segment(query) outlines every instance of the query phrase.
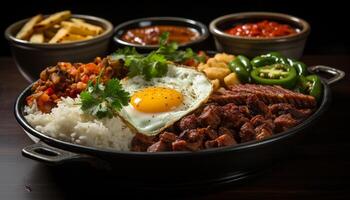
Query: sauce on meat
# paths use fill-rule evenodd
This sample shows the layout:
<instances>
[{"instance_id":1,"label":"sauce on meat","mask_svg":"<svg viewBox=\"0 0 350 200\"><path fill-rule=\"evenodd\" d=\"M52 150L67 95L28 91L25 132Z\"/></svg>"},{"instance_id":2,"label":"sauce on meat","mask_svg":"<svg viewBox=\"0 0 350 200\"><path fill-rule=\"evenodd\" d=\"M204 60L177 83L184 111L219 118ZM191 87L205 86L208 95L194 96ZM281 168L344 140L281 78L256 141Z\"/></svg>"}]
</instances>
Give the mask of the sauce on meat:
<instances>
[{"instance_id":1,"label":"sauce on meat","mask_svg":"<svg viewBox=\"0 0 350 200\"><path fill-rule=\"evenodd\" d=\"M156 26L150 26L139 28L131 29L122 35L121 39L124 41L135 44L148 45L157 45L159 42L159 38L161 34L165 32L169 32L169 37L168 41L171 42L176 42L180 44L182 44L190 42L198 38L199 37L199 33L195 30L187 27L179 26L162 25L158 25Z\"/></svg>"},{"instance_id":2,"label":"sauce on meat","mask_svg":"<svg viewBox=\"0 0 350 200\"><path fill-rule=\"evenodd\" d=\"M293 28L289 25L285 24L281 24L277 22L265 20L260 22L254 23L249 23L237 25L225 31L227 33L231 35L238 36L248 37L265 38L270 38L284 36L291 35L297 33L297 29Z\"/></svg>"}]
</instances>

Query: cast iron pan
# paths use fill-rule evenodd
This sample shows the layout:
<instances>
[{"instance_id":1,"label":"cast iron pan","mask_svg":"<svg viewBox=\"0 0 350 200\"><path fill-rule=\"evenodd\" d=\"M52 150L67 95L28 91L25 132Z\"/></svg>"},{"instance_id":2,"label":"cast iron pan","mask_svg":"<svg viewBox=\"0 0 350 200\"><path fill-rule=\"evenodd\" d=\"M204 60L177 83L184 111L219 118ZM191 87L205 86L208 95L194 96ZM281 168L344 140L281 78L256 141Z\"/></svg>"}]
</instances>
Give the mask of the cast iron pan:
<instances>
[{"instance_id":1,"label":"cast iron pan","mask_svg":"<svg viewBox=\"0 0 350 200\"><path fill-rule=\"evenodd\" d=\"M62 141L46 135L36 130L25 120L24 115L25 98L30 94L31 85L26 88L18 97L16 101L14 110L16 119L26 133L40 139L37 143L26 147L22 150L22 154L26 157L53 165L63 164L74 161L91 163L94 167L105 169L117 177L119 181L129 182L134 186L139 184L142 187L182 188L193 187L205 187L230 183L249 177L270 164L275 160L284 157L297 141L299 137L305 134L307 130L328 108L331 100L331 93L329 85L343 78L345 74L341 71L327 66L314 66L309 68L312 73L323 72L333 75L331 79L323 79L322 83L324 87L322 100L319 102L319 106L313 115L308 118L302 123L282 133L277 134L263 141L253 141L232 146L205 150L194 152L158 152L154 153L142 152L124 152L107 149L89 147Z\"/></svg>"}]
</instances>

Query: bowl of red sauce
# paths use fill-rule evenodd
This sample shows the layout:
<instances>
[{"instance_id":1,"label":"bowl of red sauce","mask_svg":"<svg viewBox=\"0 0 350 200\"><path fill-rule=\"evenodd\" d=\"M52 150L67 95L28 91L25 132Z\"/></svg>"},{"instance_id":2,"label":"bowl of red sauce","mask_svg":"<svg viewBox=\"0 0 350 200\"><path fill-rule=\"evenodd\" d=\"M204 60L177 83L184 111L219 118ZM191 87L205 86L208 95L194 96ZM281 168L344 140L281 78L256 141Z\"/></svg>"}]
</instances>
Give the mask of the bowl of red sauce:
<instances>
[{"instance_id":1,"label":"bowl of red sauce","mask_svg":"<svg viewBox=\"0 0 350 200\"><path fill-rule=\"evenodd\" d=\"M217 50L234 54L242 54L252 57L274 51L280 52L286 56L297 59L302 56L305 44L310 31L310 25L304 20L287 14L266 12L245 12L226 15L213 20L210 24L209 28L214 37L215 43Z\"/></svg>"},{"instance_id":2,"label":"bowl of red sauce","mask_svg":"<svg viewBox=\"0 0 350 200\"><path fill-rule=\"evenodd\" d=\"M203 41L206 40L209 34L208 28L202 23L194 20L184 18L172 17L151 17L147 18L142 18L129 21L123 23L119 25L115 28L115 33L113 39L115 43L118 47L126 46L130 46L142 51L147 50L153 50L159 48L159 39L161 35L165 32L169 32L168 42L174 42L178 43L179 47L185 47L198 48Z\"/></svg>"}]
</instances>

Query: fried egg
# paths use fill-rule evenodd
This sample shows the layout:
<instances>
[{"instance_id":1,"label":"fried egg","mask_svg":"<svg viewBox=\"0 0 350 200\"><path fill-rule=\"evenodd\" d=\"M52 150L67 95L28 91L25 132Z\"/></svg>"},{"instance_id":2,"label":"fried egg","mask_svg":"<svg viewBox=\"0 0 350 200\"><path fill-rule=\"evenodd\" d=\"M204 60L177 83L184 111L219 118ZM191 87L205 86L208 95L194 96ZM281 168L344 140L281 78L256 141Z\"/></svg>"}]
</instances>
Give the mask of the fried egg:
<instances>
[{"instance_id":1,"label":"fried egg","mask_svg":"<svg viewBox=\"0 0 350 200\"><path fill-rule=\"evenodd\" d=\"M208 100L213 88L211 83L204 74L195 70L190 68L177 66L173 65L169 65L167 74L165 76L157 78L153 78L149 81L144 80L142 76L137 76L121 80L124 89L130 93L131 97L129 104L123 107L119 113L120 116L138 132L147 135L156 135L183 117L199 107Z\"/></svg>"}]
</instances>

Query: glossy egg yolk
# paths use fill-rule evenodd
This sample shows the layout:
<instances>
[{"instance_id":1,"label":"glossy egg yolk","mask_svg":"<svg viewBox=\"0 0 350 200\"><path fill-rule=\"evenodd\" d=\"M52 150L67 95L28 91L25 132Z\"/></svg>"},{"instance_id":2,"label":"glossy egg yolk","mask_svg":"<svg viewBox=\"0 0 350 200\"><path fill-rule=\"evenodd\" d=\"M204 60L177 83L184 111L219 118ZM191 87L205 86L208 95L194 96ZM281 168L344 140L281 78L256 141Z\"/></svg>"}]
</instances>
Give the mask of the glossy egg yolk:
<instances>
[{"instance_id":1,"label":"glossy egg yolk","mask_svg":"<svg viewBox=\"0 0 350 200\"><path fill-rule=\"evenodd\" d=\"M150 113L165 112L173 110L181 104L183 100L183 97L181 93L173 89L162 87L149 87L136 92L132 95L130 104L137 110L141 112Z\"/></svg>"}]
</instances>

